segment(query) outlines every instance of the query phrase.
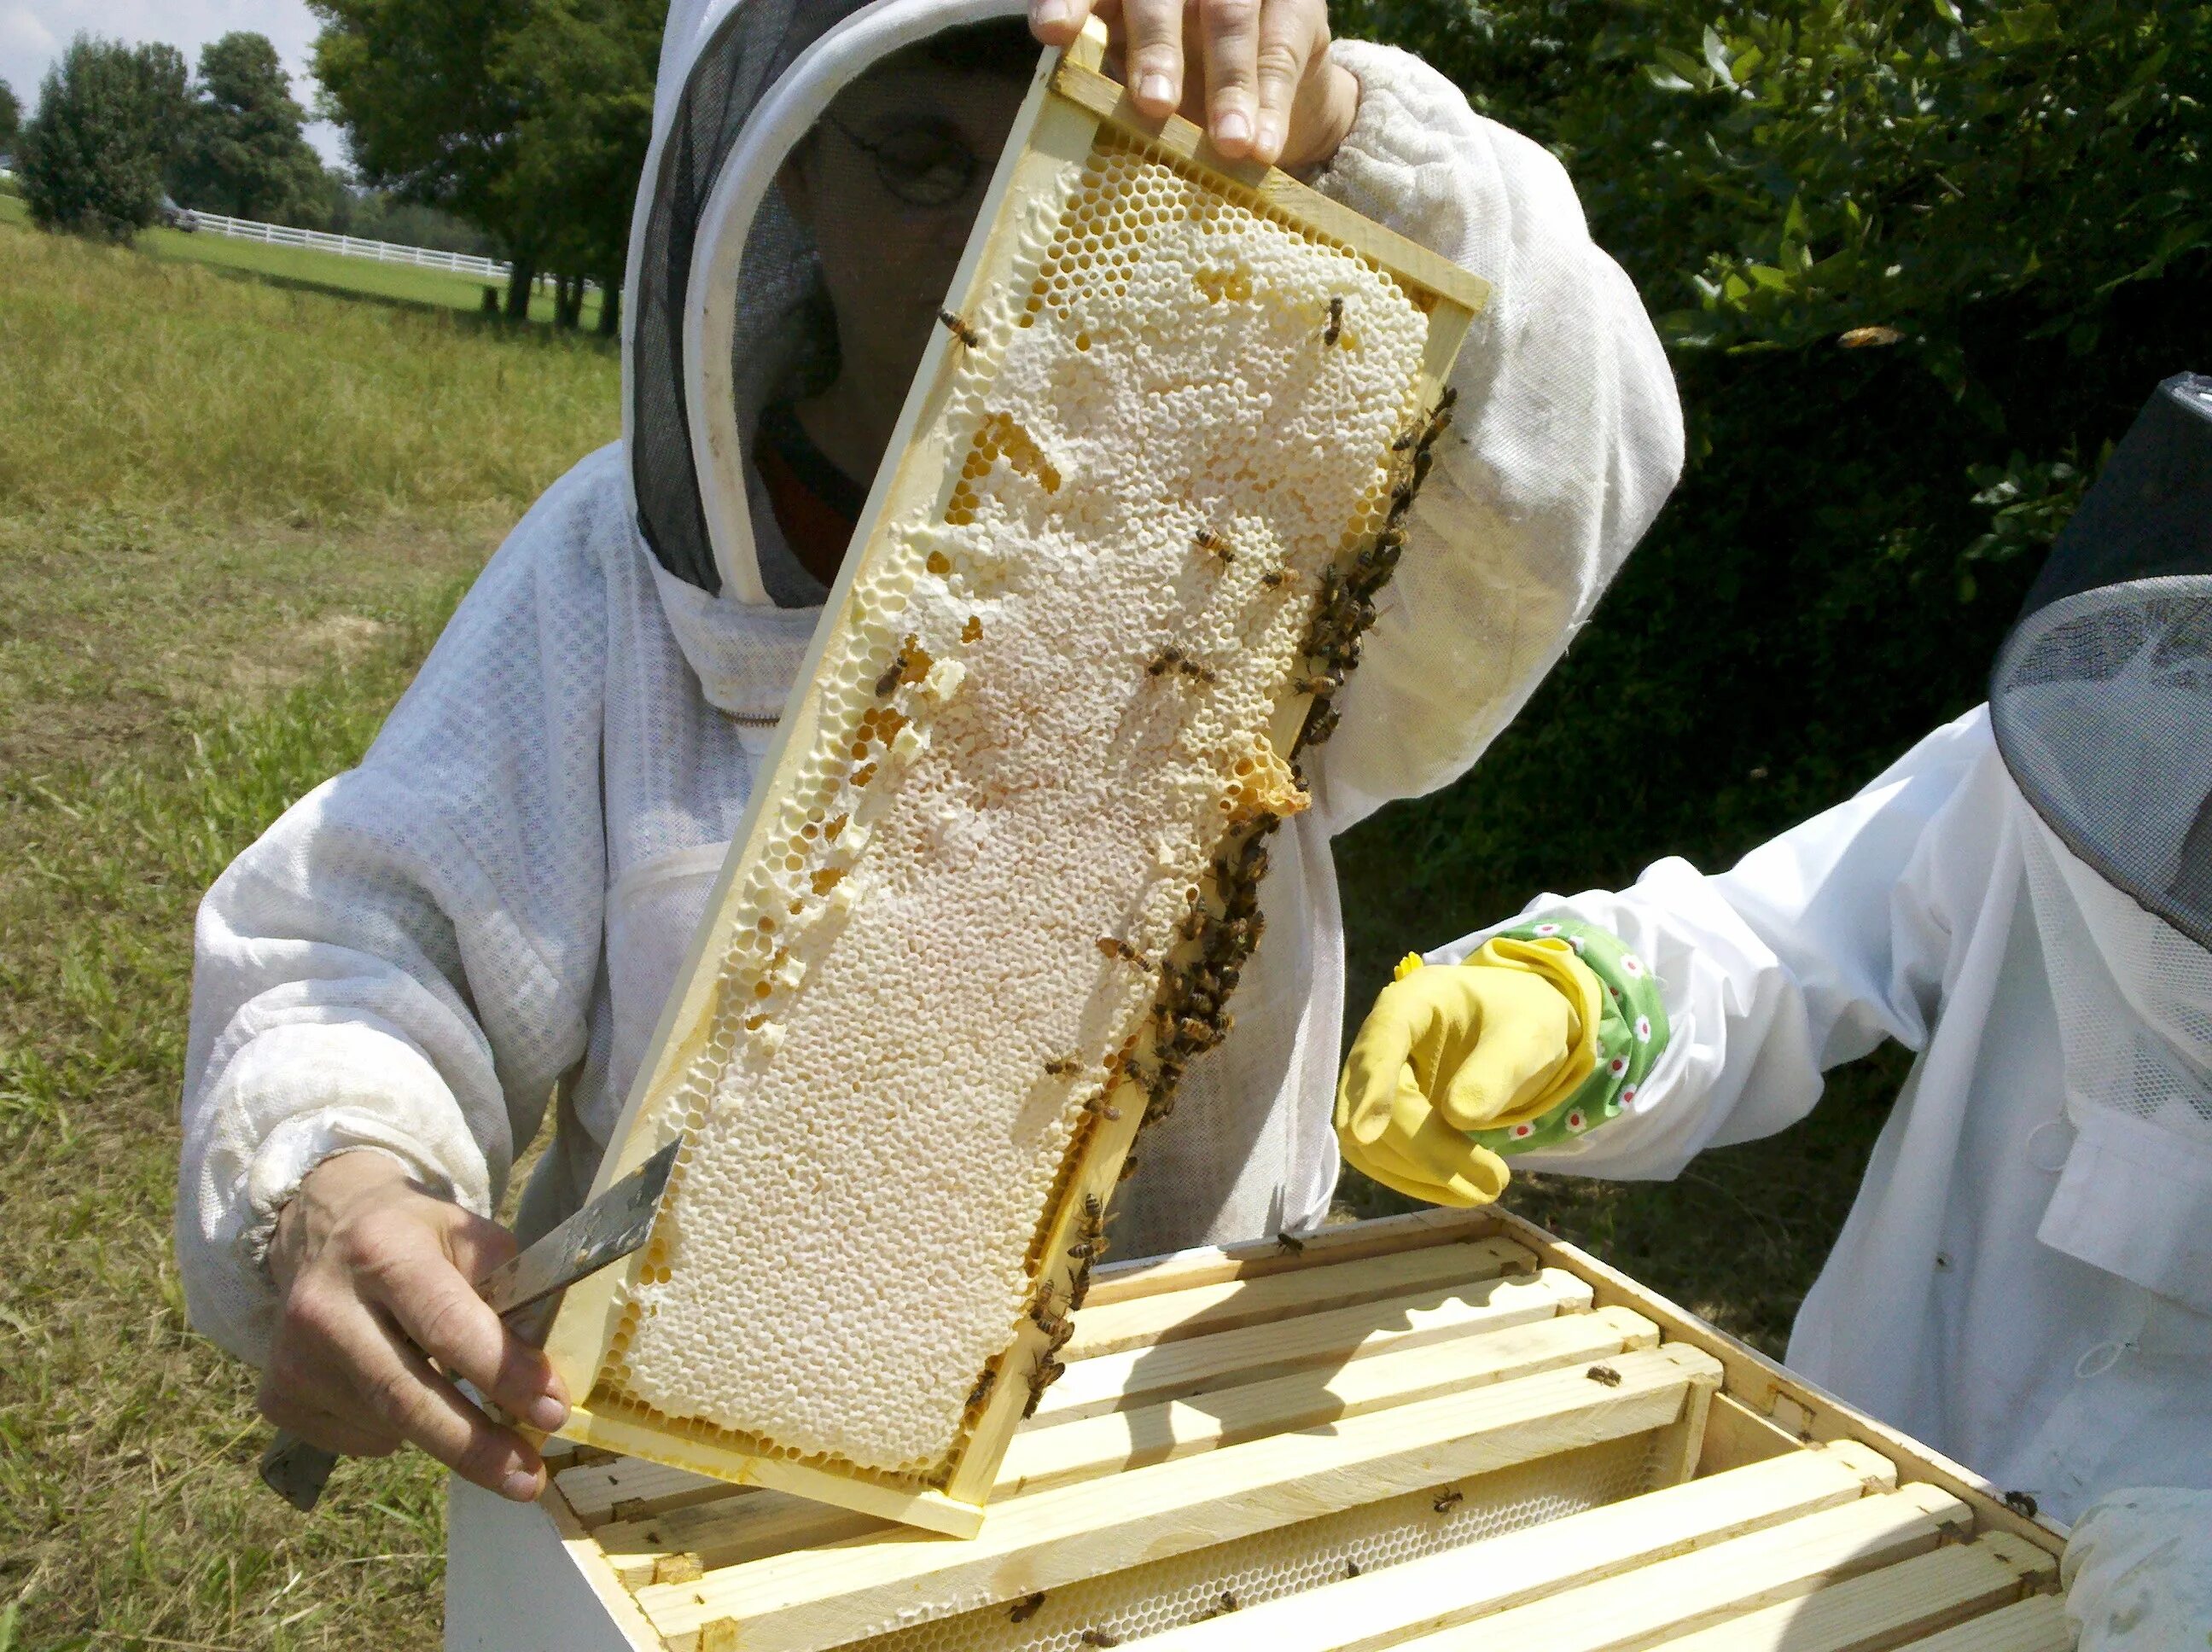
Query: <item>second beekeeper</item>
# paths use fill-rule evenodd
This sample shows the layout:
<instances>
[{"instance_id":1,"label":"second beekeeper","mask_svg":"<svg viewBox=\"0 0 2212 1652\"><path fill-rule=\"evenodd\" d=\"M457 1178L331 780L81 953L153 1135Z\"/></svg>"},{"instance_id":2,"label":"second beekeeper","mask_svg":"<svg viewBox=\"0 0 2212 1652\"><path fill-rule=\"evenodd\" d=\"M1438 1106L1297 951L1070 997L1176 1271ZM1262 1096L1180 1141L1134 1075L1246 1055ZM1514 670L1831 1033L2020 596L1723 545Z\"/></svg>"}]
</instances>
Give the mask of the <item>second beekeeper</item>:
<instances>
[{"instance_id":1,"label":"second beekeeper","mask_svg":"<svg viewBox=\"0 0 2212 1652\"><path fill-rule=\"evenodd\" d=\"M1788 1362L1812 1380L2069 1521L2104 1499L2069 1564L2089 1645L2203 1646L2212 1626L2212 378L2183 374L2161 386L2060 538L1994 665L1988 702L1933 732L1855 798L1787 831L1717 877L1662 859L1628 890L1540 897L1510 924L1440 949L1382 994L1346 1064L1337 1118L1351 1157L1415 1196L1460 1204L1496 1195L1511 1156L1543 1170L1641 1179L1674 1176L1700 1151L1780 1132L1815 1105L1825 1071L1893 1038L1918 1052L1838 1239L1796 1321Z\"/></svg>"},{"instance_id":2,"label":"second beekeeper","mask_svg":"<svg viewBox=\"0 0 2212 1652\"><path fill-rule=\"evenodd\" d=\"M556 1133L522 1201L526 1238L583 1198L730 845L1037 55L1029 29L1002 0L679 0L670 18L626 283L623 436L551 487L489 563L361 766L304 797L219 879L200 908L177 1232L194 1323L265 1371L264 1412L319 1444L362 1453L412 1440L483 1485L526 1497L541 1484L536 1455L478 1412L414 1347L541 1426L559 1422L566 1400L537 1354L507 1339L466 1282L507 1241L486 1219L550 1100ZM1462 773L1528 699L1660 506L1678 471L1683 436L1669 370L1632 287L1589 237L1565 173L1542 149L1474 114L1450 83L1404 52L1328 39L1322 0L1268 0L1261 8L1191 7L1192 105L1224 150L1281 159L1330 194L1484 276L1497 295L1458 358L1458 415L1412 518L1407 550L1332 743L1310 762L1315 805L1285 829L1264 892L1267 937L1243 979L1234 1035L1190 1069L1180 1105L1115 1211L1121 1254L1245 1236L1319 1218L1338 1169L1329 1118L1342 999L1340 925L1328 839L1389 799L1435 788ZM1127 0L1115 21L1132 88L1161 112L1182 100L1184 6ZM1065 40L1080 11L1040 0L1036 33Z\"/></svg>"}]
</instances>

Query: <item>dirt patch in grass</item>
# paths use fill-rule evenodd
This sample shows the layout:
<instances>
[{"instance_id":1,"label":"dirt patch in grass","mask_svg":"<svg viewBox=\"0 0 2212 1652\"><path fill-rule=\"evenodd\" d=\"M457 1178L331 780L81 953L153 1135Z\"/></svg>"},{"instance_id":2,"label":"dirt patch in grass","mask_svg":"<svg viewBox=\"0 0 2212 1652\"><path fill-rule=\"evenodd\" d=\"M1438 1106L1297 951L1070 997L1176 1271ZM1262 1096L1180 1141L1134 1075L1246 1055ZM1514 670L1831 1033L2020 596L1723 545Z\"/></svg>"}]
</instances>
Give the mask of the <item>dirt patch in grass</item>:
<instances>
[{"instance_id":1,"label":"dirt patch in grass","mask_svg":"<svg viewBox=\"0 0 2212 1652\"><path fill-rule=\"evenodd\" d=\"M394 519L319 531L252 522L194 523L58 510L0 519L0 767L21 775L43 774L75 763L98 766L127 748L178 750L192 722L359 663L434 596L467 581L496 545L501 524L491 517L427 525Z\"/></svg>"}]
</instances>

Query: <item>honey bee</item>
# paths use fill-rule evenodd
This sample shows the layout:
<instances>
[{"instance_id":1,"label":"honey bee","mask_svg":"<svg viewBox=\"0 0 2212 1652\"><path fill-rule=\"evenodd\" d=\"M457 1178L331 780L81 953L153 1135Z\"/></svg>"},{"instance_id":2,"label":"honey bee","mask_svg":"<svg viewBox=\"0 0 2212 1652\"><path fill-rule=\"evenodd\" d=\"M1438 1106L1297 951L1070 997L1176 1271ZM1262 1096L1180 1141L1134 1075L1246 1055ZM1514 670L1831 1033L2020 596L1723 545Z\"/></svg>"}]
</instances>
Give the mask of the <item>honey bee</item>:
<instances>
[{"instance_id":1,"label":"honey bee","mask_svg":"<svg viewBox=\"0 0 2212 1652\"><path fill-rule=\"evenodd\" d=\"M873 692L878 699L888 697L897 686L906 671L909 660L908 651L902 647L875 683Z\"/></svg>"},{"instance_id":2,"label":"honey bee","mask_svg":"<svg viewBox=\"0 0 2212 1652\"><path fill-rule=\"evenodd\" d=\"M1081 1110L1086 1114L1107 1122L1117 1122L1121 1116L1120 1110L1109 1103L1108 1090L1103 1088L1083 1102Z\"/></svg>"},{"instance_id":3,"label":"honey bee","mask_svg":"<svg viewBox=\"0 0 2212 1652\"><path fill-rule=\"evenodd\" d=\"M1185 657L1176 663L1176 669L1183 677L1202 683L1211 683L1217 680L1217 672Z\"/></svg>"},{"instance_id":4,"label":"honey bee","mask_svg":"<svg viewBox=\"0 0 2212 1652\"><path fill-rule=\"evenodd\" d=\"M1453 421L1452 403L1455 398L1455 392L1448 390L1437 411L1432 415L1420 437L1417 450L1425 452L1439 438Z\"/></svg>"},{"instance_id":5,"label":"honey bee","mask_svg":"<svg viewBox=\"0 0 2212 1652\"><path fill-rule=\"evenodd\" d=\"M1225 564L1234 562L1234 553L1226 537L1212 530L1200 530L1193 536L1195 547L1216 556Z\"/></svg>"},{"instance_id":6,"label":"honey bee","mask_svg":"<svg viewBox=\"0 0 2212 1652\"><path fill-rule=\"evenodd\" d=\"M1329 319L1322 335L1322 341L1325 347L1335 346L1341 334L1345 305L1341 296L1332 296L1329 301Z\"/></svg>"},{"instance_id":7,"label":"honey bee","mask_svg":"<svg viewBox=\"0 0 2212 1652\"><path fill-rule=\"evenodd\" d=\"M2002 1500L2009 1509L2026 1519L2033 1520L2038 1517L2039 1507L2038 1500L2029 1492L2015 1490L2004 1492Z\"/></svg>"},{"instance_id":8,"label":"honey bee","mask_svg":"<svg viewBox=\"0 0 2212 1652\"><path fill-rule=\"evenodd\" d=\"M963 346L970 349L979 348L981 342L981 336L965 319L945 309L940 308L938 313L938 319Z\"/></svg>"},{"instance_id":9,"label":"honey bee","mask_svg":"<svg viewBox=\"0 0 2212 1652\"><path fill-rule=\"evenodd\" d=\"M1054 1315L1051 1307L1054 1293L1053 1285L1048 1282L1041 1288L1030 1310L1029 1318L1048 1339L1045 1352L1048 1357L1056 1355L1073 1336L1074 1328L1072 1319L1066 1312Z\"/></svg>"},{"instance_id":10,"label":"honey bee","mask_svg":"<svg viewBox=\"0 0 2212 1652\"><path fill-rule=\"evenodd\" d=\"M1311 746L1325 744L1333 735L1340 721L1341 709L1331 702L1317 708L1303 732L1303 741L1305 745Z\"/></svg>"},{"instance_id":11,"label":"honey bee","mask_svg":"<svg viewBox=\"0 0 2212 1652\"><path fill-rule=\"evenodd\" d=\"M1279 1248L1291 1255L1302 1255L1305 1248L1305 1242L1286 1230L1281 1230L1276 1235L1276 1243Z\"/></svg>"},{"instance_id":12,"label":"honey bee","mask_svg":"<svg viewBox=\"0 0 2212 1652\"><path fill-rule=\"evenodd\" d=\"M1620 1374L1612 1367L1603 1364L1596 1364L1589 1368L1585 1374L1587 1378L1607 1388L1616 1388L1621 1385L1623 1379Z\"/></svg>"},{"instance_id":13,"label":"honey bee","mask_svg":"<svg viewBox=\"0 0 2212 1652\"><path fill-rule=\"evenodd\" d=\"M1117 1175L1117 1183L1130 1179L1136 1172L1139 1167L1139 1160L1136 1155L1129 1154L1125 1157Z\"/></svg>"},{"instance_id":14,"label":"honey bee","mask_svg":"<svg viewBox=\"0 0 2212 1652\"><path fill-rule=\"evenodd\" d=\"M1082 1063L1073 1057L1064 1057L1046 1061L1043 1065L1043 1070L1048 1075L1057 1078L1066 1078L1073 1077L1081 1071Z\"/></svg>"},{"instance_id":15,"label":"honey bee","mask_svg":"<svg viewBox=\"0 0 2212 1652\"><path fill-rule=\"evenodd\" d=\"M1079 1641L1085 1645L1095 1648L1109 1649L1121 1645L1121 1637L1107 1630L1091 1628L1083 1631L1079 1637Z\"/></svg>"},{"instance_id":16,"label":"honey bee","mask_svg":"<svg viewBox=\"0 0 2212 1652\"><path fill-rule=\"evenodd\" d=\"M1359 1577L1364 1570L1356 1559L1347 1558L1345 1563L1346 1579Z\"/></svg>"},{"instance_id":17,"label":"honey bee","mask_svg":"<svg viewBox=\"0 0 2212 1652\"><path fill-rule=\"evenodd\" d=\"M1270 591L1279 590L1295 583L1297 577L1294 571L1285 568L1277 568L1261 575L1258 584Z\"/></svg>"},{"instance_id":18,"label":"honey bee","mask_svg":"<svg viewBox=\"0 0 2212 1652\"><path fill-rule=\"evenodd\" d=\"M980 1376L966 1403L966 1409L972 1412L982 1406L995 1383L996 1368L986 1367Z\"/></svg>"},{"instance_id":19,"label":"honey bee","mask_svg":"<svg viewBox=\"0 0 2212 1652\"><path fill-rule=\"evenodd\" d=\"M1291 689L1294 693L1322 697L1332 695L1342 686L1341 679L1326 673L1297 677L1292 681Z\"/></svg>"},{"instance_id":20,"label":"honey bee","mask_svg":"<svg viewBox=\"0 0 2212 1652\"><path fill-rule=\"evenodd\" d=\"M1046 1592L1037 1591L1013 1604L1009 1612L1009 1621L1018 1624L1024 1622L1036 1614L1046 1600Z\"/></svg>"},{"instance_id":21,"label":"honey bee","mask_svg":"<svg viewBox=\"0 0 2212 1652\"><path fill-rule=\"evenodd\" d=\"M1156 677L1178 667L1186 658L1184 651L1179 647L1171 646L1162 650L1147 663L1146 669L1148 674Z\"/></svg>"},{"instance_id":22,"label":"honey bee","mask_svg":"<svg viewBox=\"0 0 2212 1652\"><path fill-rule=\"evenodd\" d=\"M1090 1264L1086 1261L1081 1265L1071 1280L1067 1310L1072 1313L1079 1310L1086 1299L1091 1274Z\"/></svg>"},{"instance_id":23,"label":"honey bee","mask_svg":"<svg viewBox=\"0 0 2212 1652\"><path fill-rule=\"evenodd\" d=\"M1104 1209L1103 1202L1097 1194L1085 1194L1082 1215L1077 1227L1075 1241L1068 1248L1066 1254L1086 1266L1104 1257L1108 1246L1104 1228Z\"/></svg>"},{"instance_id":24,"label":"honey bee","mask_svg":"<svg viewBox=\"0 0 2212 1652\"><path fill-rule=\"evenodd\" d=\"M1454 1486L1440 1493L1432 1503L1432 1509L1438 1514L1445 1513L1455 1505L1463 1501L1463 1493Z\"/></svg>"},{"instance_id":25,"label":"honey bee","mask_svg":"<svg viewBox=\"0 0 2212 1652\"><path fill-rule=\"evenodd\" d=\"M1024 1419L1034 1416L1044 1393L1064 1371L1065 1366L1047 1353L1039 1355L1033 1363L1028 1376L1029 1396L1022 1413Z\"/></svg>"}]
</instances>

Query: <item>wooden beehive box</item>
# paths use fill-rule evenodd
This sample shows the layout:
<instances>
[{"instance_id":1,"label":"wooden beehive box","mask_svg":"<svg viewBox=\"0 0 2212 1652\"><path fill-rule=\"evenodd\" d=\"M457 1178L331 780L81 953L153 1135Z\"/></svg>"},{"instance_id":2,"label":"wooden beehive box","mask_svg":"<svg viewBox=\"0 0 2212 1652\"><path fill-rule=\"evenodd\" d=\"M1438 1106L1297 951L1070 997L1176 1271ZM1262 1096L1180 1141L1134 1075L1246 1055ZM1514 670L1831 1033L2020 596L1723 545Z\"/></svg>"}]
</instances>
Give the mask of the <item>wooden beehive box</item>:
<instances>
[{"instance_id":1,"label":"wooden beehive box","mask_svg":"<svg viewBox=\"0 0 2212 1652\"><path fill-rule=\"evenodd\" d=\"M2014 1513L1966 1470L1875 1424L1578 1251L1503 1213L1436 1212L1330 1230L1302 1242L1194 1252L1102 1270L1066 1351L1070 1367L1006 1455L981 1537L945 1538L764 1488L736 1488L665 1467L578 1449L538 1508L520 1509L457 1484L453 1521L469 1533L448 1576L448 1652L1074 1652L1121 1644L1155 1652L1358 1652L1419 1642L1423 1652L1583 1652L1663 1644L1702 1652L1839 1652L1908 1646L1930 1652L2052 1652L2072 1645L2054 1588L2060 1533Z\"/></svg>"}]
</instances>

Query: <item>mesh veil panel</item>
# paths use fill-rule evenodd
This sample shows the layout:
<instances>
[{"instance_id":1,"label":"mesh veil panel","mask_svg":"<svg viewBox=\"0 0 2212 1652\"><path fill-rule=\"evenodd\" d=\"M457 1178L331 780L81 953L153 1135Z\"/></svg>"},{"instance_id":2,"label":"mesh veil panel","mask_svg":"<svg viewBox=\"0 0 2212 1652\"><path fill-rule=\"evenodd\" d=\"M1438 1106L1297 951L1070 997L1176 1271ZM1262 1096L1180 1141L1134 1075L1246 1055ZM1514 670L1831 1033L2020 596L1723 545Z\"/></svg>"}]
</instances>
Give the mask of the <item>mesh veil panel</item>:
<instances>
[{"instance_id":1,"label":"mesh veil panel","mask_svg":"<svg viewBox=\"0 0 2212 1652\"><path fill-rule=\"evenodd\" d=\"M713 593L720 586L693 465L684 386L683 356L690 272L698 223L723 161L769 86L805 46L859 7L858 0L746 0L726 17L692 65L660 155L633 304L632 477L641 531L664 568L685 581ZM799 282L805 252L791 238L787 213L757 232L781 238L788 252L787 281ZM749 246L747 276L755 275Z\"/></svg>"},{"instance_id":2,"label":"mesh veil panel","mask_svg":"<svg viewBox=\"0 0 2212 1652\"><path fill-rule=\"evenodd\" d=\"M1993 671L1989 702L1996 743L2020 790L2066 848L2114 886L2203 948L2212 948L2212 380L2182 374L2160 386L2058 540Z\"/></svg>"}]
</instances>

